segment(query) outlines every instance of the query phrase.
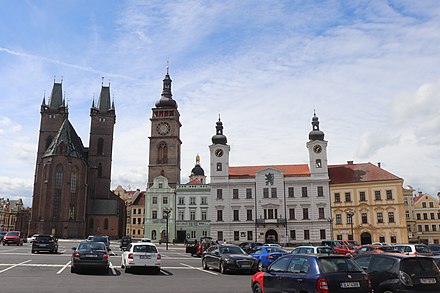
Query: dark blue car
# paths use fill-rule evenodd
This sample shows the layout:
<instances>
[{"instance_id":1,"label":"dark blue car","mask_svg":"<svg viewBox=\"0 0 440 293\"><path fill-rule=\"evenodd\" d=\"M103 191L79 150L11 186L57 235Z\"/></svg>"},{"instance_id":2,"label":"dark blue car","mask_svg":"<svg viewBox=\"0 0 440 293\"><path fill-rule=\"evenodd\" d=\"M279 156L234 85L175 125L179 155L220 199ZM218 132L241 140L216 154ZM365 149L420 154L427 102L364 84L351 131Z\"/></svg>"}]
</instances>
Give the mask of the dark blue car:
<instances>
[{"instance_id":1,"label":"dark blue car","mask_svg":"<svg viewBox=\"0 0 440 293\"><path fill-rule=\"evenodd\" d=\"M250 255L257 259L258 261L258 267L259 271L262 271L262 269L267 267L273 262L280 257L288 253L289 252L287 252L281 248L276 246L269 246L263 245L265 246L259 246L255 248L251 251Z\"/></svg>"},{"instance_id":2,"label":"dark blue car","mask_svg":"<svg viewBox=\"0 0 440 293\"><path fill-rule=\"evenodd\" d=\"M254 293L288 292L327 293L371 293L371 286L366 273L359 265L348 256L334 255L314 255L288 254L274 261L265 271L256 273L253 277L251 283L251 287Z\"/></svg>"}]
</instances>

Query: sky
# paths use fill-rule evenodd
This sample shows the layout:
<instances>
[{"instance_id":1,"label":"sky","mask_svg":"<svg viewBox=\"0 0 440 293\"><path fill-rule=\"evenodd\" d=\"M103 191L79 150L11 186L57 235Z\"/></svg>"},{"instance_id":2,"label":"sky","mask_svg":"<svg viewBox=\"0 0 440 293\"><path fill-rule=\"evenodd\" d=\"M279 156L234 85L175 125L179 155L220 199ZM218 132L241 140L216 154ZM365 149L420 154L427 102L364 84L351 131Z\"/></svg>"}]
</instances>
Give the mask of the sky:
<instances>
[{"instance_id":1,"label":"sky","mask_svg":"<svg viewBox=\"0 0 440 293\"><path fill-rule=\"evenodd\" d=\"M42 99L50 94L54 81L63 83L64 95L69 107L69 119L87 147L89 143L90 109L93 98L98 98L102 83L109 84L117 115L114 138L111 189L120 185L128 190L146 189L147 177L151 110L160 96L168 61L173 92L181 117L182 158L181 163L182 184L187 182L197 154L201 156L201 164L209 178L209 148L219 114L231 149L230 166L285 164L307 164L309 159L306 144L311 127L311 119L315 110L328 143L328 164L343 164L347 161L381 163L382 168L404 179L404 186L412 186L415 190L435 195L440 191L440 1L316 1L240 0L207 1L49 0L25 1L3 1L0 15L0 197L12 199L22 198L26 206L31 206Z\"/></svg>"}]
</instances>

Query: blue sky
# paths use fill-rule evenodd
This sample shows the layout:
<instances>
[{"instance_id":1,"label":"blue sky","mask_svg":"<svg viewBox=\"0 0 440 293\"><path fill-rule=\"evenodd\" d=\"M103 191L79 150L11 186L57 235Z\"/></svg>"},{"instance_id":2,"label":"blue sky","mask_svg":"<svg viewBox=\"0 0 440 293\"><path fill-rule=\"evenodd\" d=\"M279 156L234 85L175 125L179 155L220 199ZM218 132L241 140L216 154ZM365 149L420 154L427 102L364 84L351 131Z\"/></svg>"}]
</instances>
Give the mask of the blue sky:
<instances>
[{"instance_id":1,"label":"blue sky","mask_svg":"<svg viewBox=\"0 0 440 293\"><path fill-rule=\"evenodd\" d=\"M198 152L205 172L209 175L209 147L219 113L231 148L230 165L296 164L309 162L306 146L311 119L315 108L328 142L328 159L330 164L341 164L347 161L381 163L383 168L402 178L417 190L435 195L439 191L440 95L440 3L436 1L54 1L5 1L0 12L0 150L4 155L0 161L0 197L21 198L30 206L31 201L40 116L39 110L44 95L50 93L54 80L63 80L63 89L69 105L69 119L87 147L90 121L89 112L93 97L99 95L102 76L105 84L111 83L111 94L115 101L117 118L115 130L112 177L112 188L121 185L127 189L146 189L151 109L160 96L166 64L169 59L173 95L179 106L182 125L182 182L186 183Z\"/></svg>"}]
</instances>

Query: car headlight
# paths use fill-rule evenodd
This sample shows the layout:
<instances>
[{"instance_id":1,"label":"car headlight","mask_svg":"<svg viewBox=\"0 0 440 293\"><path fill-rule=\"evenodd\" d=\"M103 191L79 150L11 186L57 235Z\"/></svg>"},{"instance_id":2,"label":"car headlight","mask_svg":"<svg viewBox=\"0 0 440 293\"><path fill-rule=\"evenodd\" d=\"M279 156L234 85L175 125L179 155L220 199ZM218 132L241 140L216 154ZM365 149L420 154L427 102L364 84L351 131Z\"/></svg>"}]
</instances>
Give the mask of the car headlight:
<instances>
[{"instance_id":1,"label":"car headlight","mask_svg":"<svg viewBox=\"0 0 440 293\"><path fill-rule=\"evenodd\" d=\"M402 271L399 271L399 278L402 283L406 286L413 286L412 280L410 276L406 273Z\"/></svg>"},{"instance_id":2,"label":"car headlight","mask_svg":"<svg viewBox=\"0 0 440 293\"><path fill-rule=\"evenodd\" d=\"M226 258L225 256L224 261L228 263L232 261L232 259L227 257Z\"/></svg>"}]
</instances>

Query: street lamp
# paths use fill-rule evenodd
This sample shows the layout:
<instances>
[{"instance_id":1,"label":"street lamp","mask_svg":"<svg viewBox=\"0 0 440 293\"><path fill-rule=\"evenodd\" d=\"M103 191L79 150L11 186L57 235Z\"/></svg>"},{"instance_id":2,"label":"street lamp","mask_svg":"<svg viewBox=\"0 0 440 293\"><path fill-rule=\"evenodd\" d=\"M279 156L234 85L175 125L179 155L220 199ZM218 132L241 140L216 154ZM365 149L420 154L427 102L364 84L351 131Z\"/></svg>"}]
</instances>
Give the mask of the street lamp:
<instances>
[{"instance_id":1,"label":"street lamp","mask_svg":"<svg viewBox=\"0 0 440 293\"><path fill-rule=\"evenodd\" d=\"M330 218L325 219L330 223L330 230L331 236L331 240L333 240L333 223L334 219L330 217Z\"/></svg>"},{"instance_id":2,"label":"street lamp","mask_svg":"<svg viewBox=\"0 0 440 293\"><path fill-rule=\"evenodd\" d=\"M347 212L347 215L351 225L351 239L348 240L354 240L353 222L354 211L349 211L351 212Z\"/></svg>"},{"instance_id":3,"label":"street lamp","mask_svg":"<svg viewBox=\"0 0 440 293\"><path fill-rule=\"evenodd\" d=\"M169 227L169 216L172 211L172 208L165 208L163 211L164 215L166 218L166 239L165 237L166 245L166 250L168 250Z\"/></svg>"}]
</instances>

